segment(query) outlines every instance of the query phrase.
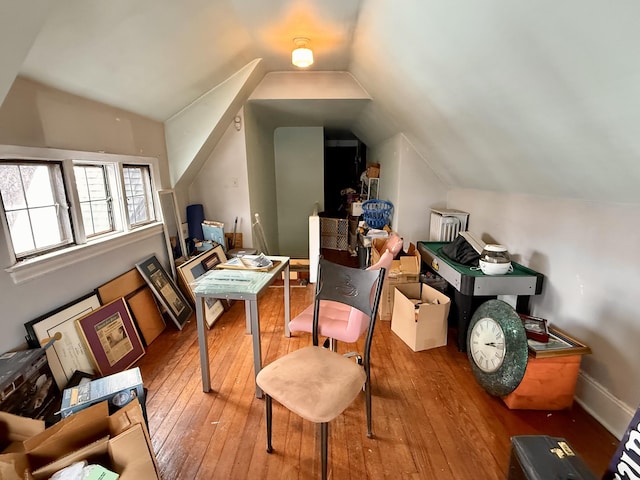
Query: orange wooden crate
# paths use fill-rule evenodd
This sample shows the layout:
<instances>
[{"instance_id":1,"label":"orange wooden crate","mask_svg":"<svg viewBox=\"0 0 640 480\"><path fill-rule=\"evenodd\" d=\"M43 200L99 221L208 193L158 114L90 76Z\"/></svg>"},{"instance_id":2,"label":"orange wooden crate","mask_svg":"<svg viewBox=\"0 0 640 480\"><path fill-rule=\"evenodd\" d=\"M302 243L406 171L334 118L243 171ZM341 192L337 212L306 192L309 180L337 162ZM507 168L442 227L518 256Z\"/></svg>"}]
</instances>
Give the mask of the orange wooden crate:
<instances>
[{"instance_id":1,"label":"orange wooden crate","mask_svg":"<svg viewBox=\"0 0 640 480\"><path fill-rule=\"evenodd\" d=\"M502 398L506 405L511 409L554 410L559 410L570 408L573 402L581 358L581 355L575 355L540 358L536 358L530 355L524 377L518 387L512 393Z\"/></svg>"}]
</instances>

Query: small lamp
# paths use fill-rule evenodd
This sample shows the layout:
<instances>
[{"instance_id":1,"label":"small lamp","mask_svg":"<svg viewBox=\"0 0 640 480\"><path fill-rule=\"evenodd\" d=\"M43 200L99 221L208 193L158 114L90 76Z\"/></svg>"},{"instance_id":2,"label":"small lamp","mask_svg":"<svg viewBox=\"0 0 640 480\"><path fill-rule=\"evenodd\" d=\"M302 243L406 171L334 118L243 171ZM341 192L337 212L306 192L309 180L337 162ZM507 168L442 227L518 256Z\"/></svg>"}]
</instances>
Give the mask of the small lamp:
<instances>
[{"instance_id":1,"label":"small lamp","mask_svg":"<svg viewBox=\"0 0 640 480\"><path fill-rule=\"evenodd\" d=\"M297 46L292 52L292 64L296 66L301 68L305 68L314 63L313 54L312 50L308 46L309 40L306 38L295 38L293 43Z\"/></svg>"}]
</instances>

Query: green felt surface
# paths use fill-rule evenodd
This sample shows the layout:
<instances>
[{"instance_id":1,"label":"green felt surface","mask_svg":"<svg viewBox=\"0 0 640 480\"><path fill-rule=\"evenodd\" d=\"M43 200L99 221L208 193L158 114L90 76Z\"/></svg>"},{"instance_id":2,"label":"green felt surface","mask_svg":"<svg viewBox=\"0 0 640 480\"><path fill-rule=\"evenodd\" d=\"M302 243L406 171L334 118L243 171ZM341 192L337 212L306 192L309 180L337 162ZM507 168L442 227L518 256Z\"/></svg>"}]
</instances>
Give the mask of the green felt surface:
<instances>
[{"instance_id":1,"label":"green felt surface","mask_svg":"<svg viewBox=\"0 0 640 480\"><path fill-rule=\"evenodd\" d=\"M445 254L441 252L442 247L451 242L440 242L418 241L418 246L422 245L427 251L438 257L439 260L445 262L459 273L465 275L477 277L482 277L486 275L480 270L475 270L468 266L461 264L450 259ZM501 276L525 276L536 275L536 272L524 266L512 261L513 271Z\"/></svg>"}]
</instances>

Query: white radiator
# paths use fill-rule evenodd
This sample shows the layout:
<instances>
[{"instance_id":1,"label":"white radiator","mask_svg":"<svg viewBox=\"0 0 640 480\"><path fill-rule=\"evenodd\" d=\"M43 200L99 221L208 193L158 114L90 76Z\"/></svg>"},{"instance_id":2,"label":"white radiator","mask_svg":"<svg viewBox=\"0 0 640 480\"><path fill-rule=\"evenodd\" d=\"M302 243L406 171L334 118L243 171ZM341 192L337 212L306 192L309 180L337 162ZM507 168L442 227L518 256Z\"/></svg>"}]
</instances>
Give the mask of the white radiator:
<instances>
[{"instance_id":1,"label":"white radiator","mask_svg":"<svg viewBox=\"0 0 640 480\"><path fill-rule=\"evenodd\" d=\"M469 213L451 209L431 209L429 241L453 241L457 236L459 232L467 230L468 219Z\"/></svg>"}]
</instances>

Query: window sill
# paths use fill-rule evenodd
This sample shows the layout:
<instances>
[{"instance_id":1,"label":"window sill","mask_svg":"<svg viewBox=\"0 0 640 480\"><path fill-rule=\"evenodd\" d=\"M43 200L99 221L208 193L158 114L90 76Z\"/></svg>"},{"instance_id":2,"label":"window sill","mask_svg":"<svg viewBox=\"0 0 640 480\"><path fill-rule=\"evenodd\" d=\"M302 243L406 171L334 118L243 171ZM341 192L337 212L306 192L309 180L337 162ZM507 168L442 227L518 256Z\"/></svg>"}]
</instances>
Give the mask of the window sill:
<instances>
[{"instance_id":1,"label":"window sill","mask_svg":"<svg viewBox=\"0 0 640 480\"><path fill-rule=\"evenodd\" d=\"M75 246L35 258L23 261L5 269L10 275L15 285L22 283L71 265L106 253L163 233L162 223L155 223L129 232L116 235L83 245Z\"/></svg>"}]
</instances>

